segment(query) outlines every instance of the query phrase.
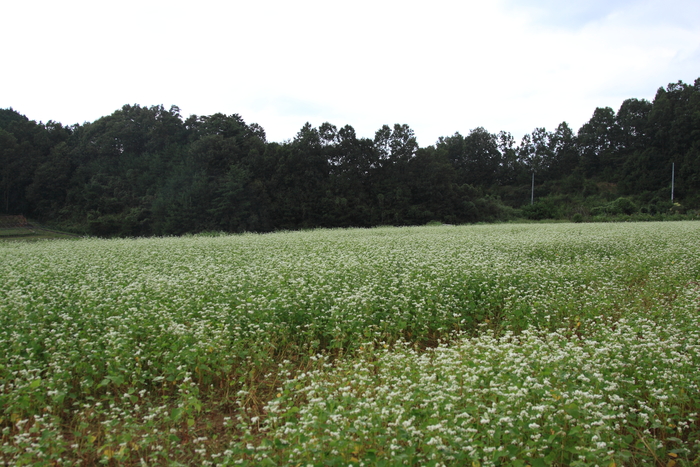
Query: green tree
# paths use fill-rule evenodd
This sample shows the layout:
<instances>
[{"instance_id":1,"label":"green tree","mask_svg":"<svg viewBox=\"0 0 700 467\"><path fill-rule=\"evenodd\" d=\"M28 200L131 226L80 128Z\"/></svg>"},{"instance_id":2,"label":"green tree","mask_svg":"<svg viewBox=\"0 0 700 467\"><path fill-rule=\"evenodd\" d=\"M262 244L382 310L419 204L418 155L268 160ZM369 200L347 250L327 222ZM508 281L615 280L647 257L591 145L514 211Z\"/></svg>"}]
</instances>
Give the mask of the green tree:
<instances>
[{"instance_id":1,"label":"green tree","mask_svg":"<svg viewBox=\"0 0 700 467\"><path fill-rule=\"evenodd\" d=\"M322 225L323 214L324 210L323 205L327 189L327 184L330 172L329 162L317 129L306 123L298 133L292 142L283 146L273 182L275 186L274 199L278 224L281 228L308 228Z\"/></svg>"},{"instance_id":2,"label":"green tree","mask_svg":"<svg viewBox=\"0 0 700 467\"><path fill-rule=\"evenodd\" d=\"M458 133L450 137L440 137L437 143L437 148L445 151L457 174L457 183L488 187L502 179L500 175L503 164L502 154L499 149L499 141L496 135L490 134L482 126L470 131L468 136L464 137Z\"/></svg>"},{"instance_id":3,"label":"green tree","mask_svg":"<svg viewBox=\"0 0 700 467\"><path fill-rule=\"evenodd\" d=\"M9 214L13 213L11 206L11 200L14 208L14 200L17 190L17 178L15 174L17 170L18 161L16 156L17 140L12 134L0 128L0 190L1 200L0 207L4 213Z\"/></svg>"},{"instance_id":4,"label":"green tree","mask_svg":"<svg viewBox=\"0 0 700 467\"><path fill-rule=\"evenodd\" d=\"M554 133L550 135L550 147L554 154L554 158L549 167L552 179L562 179L573 174L579 163L579 153L577 149L577 141L573 131L566 122L562 122L558 126Z\"/></svg>"},{"instance_id":5,"label":"green tree","mask_svg":"<svg viewBox=\"0 0 700 467\"><path fill-rule=\"evenodd\" d=\"M248 230L255 227L250 218L251 214L250 210L251 204L251 200L247 188L250 181L250 174L246 170L232 164L224 176L219 181L209 213L219 228L228 232L240 232Z\"/></svg>"},{"instance_id":6,"label":"green tree","mask_svg":"<svg viewBox=\"0 0 700 467\"><path fill-rule=\"evenodd\" d=\"M581 161L585 174L589 177L595 177L607 181L616 181L616 176L615 172L623 162L616 156L621 140L621 133L613 109L606 107L596 109L591 119L580 128L577 137L578 146L581 154Z\"/></svg>"},{"instance_id":7,"label":"green tree","mask_svg":"<svg viewBox=\"0 0 700 467\"><path fill-rule=\"evenodd\" d=\"M61 142L51 148L49 157L37 167L33 174L32 181L26 188L26 195L31 207L32 214L41 219L58 218L65 204L73 169L70 158L70 148L66 142Z\"/></svg>"}]
</instances>

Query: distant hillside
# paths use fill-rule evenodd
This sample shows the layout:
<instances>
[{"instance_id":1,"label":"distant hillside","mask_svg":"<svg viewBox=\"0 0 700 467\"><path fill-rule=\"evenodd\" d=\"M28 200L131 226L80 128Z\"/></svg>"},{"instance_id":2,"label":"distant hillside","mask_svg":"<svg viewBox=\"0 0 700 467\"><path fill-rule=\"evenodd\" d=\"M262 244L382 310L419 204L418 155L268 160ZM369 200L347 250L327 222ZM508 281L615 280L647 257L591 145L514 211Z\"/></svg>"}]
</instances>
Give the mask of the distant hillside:
<instances>
[{"instance_id":1,"label":"distant hillside","mask_svg":"<svg viewBox=\"0 0 700 467\"><path fill-rule=\"evenodd\" d=\"M371 138L358 138L353 128L325 123L316 128L307 123L292 140L282 143L267 142L263 127L246 123L240 115L181 116L178 107L128 105L91 123L66 127L56 122L36 123L12 109L0 109L0 214L22 214L71 231L106 236L174 235L211 230L232 232L329 227L424 224L433 221L449 223L486 222L513 218L590 220L624 216L646 219L693 215L700 207L700 78L692 86L679 81L658 90L653 102L630 98L618 109L596 108L590 120L575 132L565 121L552 131L538 127L518 142L507 132L492 134L481 128L440 138L433 146L418 147L412 128L405 124L385 125Z\"/></svg>"}]
</instances>

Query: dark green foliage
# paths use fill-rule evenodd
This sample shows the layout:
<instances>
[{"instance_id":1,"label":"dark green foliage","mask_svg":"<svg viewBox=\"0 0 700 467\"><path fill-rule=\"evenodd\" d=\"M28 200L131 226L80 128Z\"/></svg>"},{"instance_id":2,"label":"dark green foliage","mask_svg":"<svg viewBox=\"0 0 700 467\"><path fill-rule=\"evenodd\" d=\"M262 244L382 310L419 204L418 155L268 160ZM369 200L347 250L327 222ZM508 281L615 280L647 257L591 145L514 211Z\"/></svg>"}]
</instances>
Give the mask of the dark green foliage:
<instances>
[{"instance_id":1,"label":"dark green foliage","mask_svg":"<svg viewBox=\"0 0 700 467\"><path fill-rule=\"evenodd\" d=\"M598 206L591 211L591 214L596 215L606 214L615 215L631 215L637 211L637 206L628 198L621 197L603 206Z\"/></svg>"},{"instance_id":2,"label":"dark green foliage","mask_svg":"<svg viewBox=\"0 0 700 467\"><path fill-rule=\"evenodd\" d=\"M539 201L533 204L522 207L521 210L528 219L535 220L551 219L556 217L555 205L554 207L551 202Z\"/></svg>"},{"instance_id":3,"label":"dark green foliage","mask_svg":"<svg viewBox=\"0 0 700 467\"><path fill-rule=\"evenodd\" d=\"M435 145L419 148L413 130L406 124L383 125L372 138L359 138L350 124L340 128L327 122L316 128L307 123L292 140L283 143L267 142L263 128L256 124L248 124L238 115L191 116L183 120L178 107L128 105L91 123L66 128L55 122L35 123L12 109L0 109L0 214L23 214L65 229L102 236L174 235L212 231L234 232L327 227L483 222L511 219L517 214L528 219L570 219L578 221L626 216L639 220L680 216L693 217L700 208L700 78L692 85L678 82L659 89L653 102L627 98L616 113L612 108L598 108L576 134L564 121L552 132L538 127L517 144L510 133L491 134L481 127L439 139ZM674 198L671 202L671 175L674 166ZM531 204L533 175L535 204Z\"/></svg>"}]
</instances>

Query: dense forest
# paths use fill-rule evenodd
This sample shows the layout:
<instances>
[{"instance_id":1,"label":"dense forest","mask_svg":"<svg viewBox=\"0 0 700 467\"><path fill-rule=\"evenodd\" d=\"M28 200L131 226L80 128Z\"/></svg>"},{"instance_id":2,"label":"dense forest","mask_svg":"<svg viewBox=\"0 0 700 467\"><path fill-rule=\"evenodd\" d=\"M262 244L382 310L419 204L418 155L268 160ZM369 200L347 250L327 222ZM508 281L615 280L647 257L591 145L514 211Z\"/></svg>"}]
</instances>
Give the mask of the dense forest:
<instances>
[{"instance_id":1,"label":"dense forest","mask_svg":"<svg viewBox=\"0 0 700 467\"><path fill-rule=\"evenodd\" d=\"M58 122L35 123L13 109L0 109L0 214L20 214L68 231L103 236L176 235L206 231L255 232L301 228L484 222L517 218L591 220L615 218L650 219L696 214L700 206L700 78L691 86L680 81L659 89L653 102L633 98L625 100L617 112L608 107L595 109L590 120L576 132L563 122L553 132L539 127L518 142L507 131L493 134L481 128L440 138L433 146L419 147L412 129L403 123L379 128L373 139L358 137L351 126L337 127L327 122L316 128L306 123L292 140L268 143L263 127L246 123L239 115L181 116L178 107L126 105L112 114L82 125L64 126ZM672 171L674 178L673 202L671 198Z\"/></svg>"}]
</instances>

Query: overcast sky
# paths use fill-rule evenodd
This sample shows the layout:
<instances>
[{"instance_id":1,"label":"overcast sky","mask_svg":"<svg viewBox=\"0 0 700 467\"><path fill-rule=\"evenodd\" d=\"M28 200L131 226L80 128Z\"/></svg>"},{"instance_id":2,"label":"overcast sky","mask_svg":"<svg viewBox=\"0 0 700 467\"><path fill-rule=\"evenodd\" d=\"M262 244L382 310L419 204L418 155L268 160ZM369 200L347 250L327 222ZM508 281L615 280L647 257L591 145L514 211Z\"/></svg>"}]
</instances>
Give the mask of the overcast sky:
<instances>
[{"instance_id":1,"label":"overcast sky","mask_svg":"<svg viewBox=\"0 0 700 467\"><path fill-rule=\"evenodd\" d=\"M291 140L306 121L316 126L328 121L339 127L351 124L360 136L372 137L382 124L406 123L414 130L421 146L433 144L438 138L482 126L491 132L509 131L518 139L538 126L553 130L565 120L575 131L592 116L595 107L611 106L616 112L624 99L634 97L652 100L658 88L679 80L692 84L700 75L700 0L629 0L512 0L464 1L357 0L348 3L329 0L245 0L151 1L1 0L3 20L0 35L3 46L0 74L0 108L11 107L33 120L67 124L91 122L128 104L179 106L183 116L238 113L247 123L258 123L266 130L269 141Z\"/></svg>"}]
</instances>

